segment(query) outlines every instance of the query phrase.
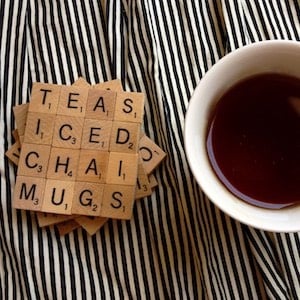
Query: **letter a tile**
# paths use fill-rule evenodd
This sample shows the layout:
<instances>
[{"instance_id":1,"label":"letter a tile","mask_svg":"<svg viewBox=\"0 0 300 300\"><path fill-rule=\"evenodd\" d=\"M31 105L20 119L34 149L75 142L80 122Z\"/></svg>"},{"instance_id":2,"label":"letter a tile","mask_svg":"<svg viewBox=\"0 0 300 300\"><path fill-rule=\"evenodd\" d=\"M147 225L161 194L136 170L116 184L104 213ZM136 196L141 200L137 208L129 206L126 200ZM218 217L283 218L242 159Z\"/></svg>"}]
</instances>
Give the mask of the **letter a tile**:
<instances>
[{"instance_id":1,"label":"letter a tile","mask_svg":"<svg viewBox=\"0 0 300 300\"><path fill-rule=\"evenodd\" d=\"M113 120L114 114L116 97L116 93L111 91L95 89L90 89L89 92L87 105L86 112L86 118L92 119L109 120Z\"/></svg>"}]
</instances>

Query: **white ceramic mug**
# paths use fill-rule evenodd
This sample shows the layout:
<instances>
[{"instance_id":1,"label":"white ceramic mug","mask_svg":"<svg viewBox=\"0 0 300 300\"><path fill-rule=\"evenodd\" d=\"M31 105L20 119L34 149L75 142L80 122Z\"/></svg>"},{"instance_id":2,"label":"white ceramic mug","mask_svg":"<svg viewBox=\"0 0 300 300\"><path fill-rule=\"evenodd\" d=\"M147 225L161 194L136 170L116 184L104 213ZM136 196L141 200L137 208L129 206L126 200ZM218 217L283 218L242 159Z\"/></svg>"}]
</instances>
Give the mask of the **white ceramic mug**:
<instances>
[{"instance_id":1,"label":"white ceramic mug","mask_svg":"<svg viewBox=\"0 0 300 300\"><path fill-rule=\"evenodd\" d=\"M249 204L239 199L229 192L218 179L210 164L207 153L206 146L207 127L211 111L222 94L241 79L257 74L266 73L277 73L290 75L300 79L300 42L277 40L254 43L232 52L221 59L206 73L195 90L190 101L185 121L185 147L186 153L190 167L198 183L209 199L219 207L224 212L243 223L265 230L277 232L291 232L300 231L300 205L291 206L278 210L263 208Z\"/></svg>"}]
</instances>

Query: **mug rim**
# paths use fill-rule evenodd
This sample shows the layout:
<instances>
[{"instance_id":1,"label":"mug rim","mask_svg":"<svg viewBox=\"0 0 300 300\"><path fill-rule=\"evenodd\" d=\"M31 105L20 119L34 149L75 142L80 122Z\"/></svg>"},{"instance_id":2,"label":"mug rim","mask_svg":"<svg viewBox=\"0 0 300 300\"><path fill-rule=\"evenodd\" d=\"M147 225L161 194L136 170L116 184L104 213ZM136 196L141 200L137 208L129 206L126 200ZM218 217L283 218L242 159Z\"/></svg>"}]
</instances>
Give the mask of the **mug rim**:
<instances>
[{"instance_id":1,"label":"mug rim","mask_svg":"<svg viewBox=\"0 0 300 300\"><path fill-rule=\"evenodd\" d=\"M195 89L192 95L186 112L184 128L184 144L187 160L192 173L198 184L210 200L225 213L240 222L264 230L278 232L293 232L300 231L300 203L295 206L289 206L285 208L275 209L259 207L244 201L231 194L219 180L212 169L208 160L207 154L204 154L203 147L204 142L203 135L207 130L204 126L208 120L207 115L212 103L216 99L205 99L200 104L199 97L201 98L203 93L209 89L209 85L215 80L216 73L223 72L229 68L232 63L236 63L241 58L257 52L270 51L283 51L281 55L285 55L287 50L299 53L299 63L300 61L300 42L283 40L270 40L253 43L233 51L220 59L215 65L211 67L201 80ZM247 76L245 76L232 82L233 84ZM204 107L205 112L199 109L200 106ZM198 150L201 150L198 154L194 152ZM197 156L204 156L197 160ZM201 128L201 132L195 132ZM209 92L205 94L214 93L215 92ZM195 128L195 124L197 124L197 130ZM198 140L202 137L202 142ZM257 73L263 73L262 71Z\"/></svg>"}]
</instances>

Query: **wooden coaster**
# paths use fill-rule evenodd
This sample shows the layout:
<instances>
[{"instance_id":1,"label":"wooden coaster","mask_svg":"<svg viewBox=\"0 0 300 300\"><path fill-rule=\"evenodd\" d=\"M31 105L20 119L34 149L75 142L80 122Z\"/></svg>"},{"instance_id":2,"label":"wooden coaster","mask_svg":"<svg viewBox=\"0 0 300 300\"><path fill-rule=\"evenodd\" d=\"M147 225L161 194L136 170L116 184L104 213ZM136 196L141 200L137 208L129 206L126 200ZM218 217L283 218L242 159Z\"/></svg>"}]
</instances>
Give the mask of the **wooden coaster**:
<instances>
[{"instance_id":1,"label":"wooden coaster","mask_svg":"<svg viewBox=\"0 0 300 300\"><path fill-rule=\"evenodd\" d=\"M76 222L85 230L89 233L87 234L94 235L108 220L108 218L102 217L87 217L84 216L76 218Z\"/></svg>"},{"instance_id":2,"label":"wooden coaster","mask_svg":"<svg viewBox=\"0 0 300 300\"><path fill-rule=\"evenodd\" d=\"M60 236L62 236L70 233L76 229L80 228L80 224L77 223L76 220L69 220L56 224L56 226L58 230Z\"/></svg>"},{"instance_id":3,"label":"wooden coaster","mask_svg":"<svg viewBox=\"0 0 300 300\"><path fill-rule=\"evenodd\" d=\"M41 212L37 212L36 214L39 227L43 227L53 225L69 220L73 219L77 216L72 215L68 215L56 214Z\"/></svg>"},{"instance_id":4,"label":"wooden coaster","mask_svg":"<svg viewBox=\"0 0 300 300\"><path fill-rule=\"evenodd\" d=\"M15 142L5 155L18 167L13 207L36 211L39 227L56 224L60 234L66 234L81 226L90 234L94 234L109 218L122 219L131 219L134 201L150 195L157 182L152 172L164 158L165 154L156 144L143 134L140 129L143 118L144 102L144 94L138 93L124 92L120 79L90 86L83 78L79 78L72 86L38 83L33 84L30 104L20 105L14 109L17 130L13 132Z\"/></svg>"}]
</instances>

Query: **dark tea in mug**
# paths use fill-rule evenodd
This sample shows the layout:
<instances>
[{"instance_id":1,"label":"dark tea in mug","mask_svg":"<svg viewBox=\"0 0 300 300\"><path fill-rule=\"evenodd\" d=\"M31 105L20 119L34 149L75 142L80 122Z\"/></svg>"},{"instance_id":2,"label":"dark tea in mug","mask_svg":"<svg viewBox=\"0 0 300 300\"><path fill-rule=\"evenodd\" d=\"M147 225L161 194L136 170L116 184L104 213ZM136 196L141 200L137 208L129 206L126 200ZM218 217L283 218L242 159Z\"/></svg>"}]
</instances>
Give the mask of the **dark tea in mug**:
<instances>
[{"instance_id":1,"label":"dark tea in mug","mask_svg":"<svg viewBox=\"0 0 300 300\"><path fill-rule=\"evenodd\" d=\"M222 95L212 112L209 124L206 143L207 151L211 165L218 178L229 191L239 198L247 202L261 207L272 208L280 208L295 204L300 203L300 79L291 76L273 73L265 73L258 75L254 75L238 82Z\"/></svg>"}]
</instances>

